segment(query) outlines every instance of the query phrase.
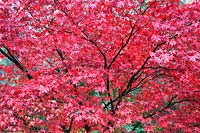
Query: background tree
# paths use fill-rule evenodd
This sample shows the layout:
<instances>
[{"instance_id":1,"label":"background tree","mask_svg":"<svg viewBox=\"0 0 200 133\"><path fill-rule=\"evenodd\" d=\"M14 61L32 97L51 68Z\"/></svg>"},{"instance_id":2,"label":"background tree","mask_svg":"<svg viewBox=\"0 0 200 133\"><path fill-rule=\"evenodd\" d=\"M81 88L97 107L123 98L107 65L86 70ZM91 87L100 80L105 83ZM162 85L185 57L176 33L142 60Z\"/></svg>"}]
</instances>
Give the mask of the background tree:
<instances>
[{"instance_id":1,"label":"background tree","mask_svg":"<svg viewBox=\"0 0 200 133\"><path fill-rule=\"evenodd\" d=\"M168 131L180 130L188 132L196 131L200 131L200 98L199 69L200 65L199 61L200 55L199 33L200 9L198 1L194 1L192 4L180 6L180 1L176 0L155 0L151 1L139 0L135 1L129 0L120 1L82 0L69 1L63 0L40 0L36 1L18 0L2 0L0 4L0 46L1 58L7 58L14 64L9 66L0 65L5 74L1 78L7 80L6 84L0 86L0 131L7 131L68 132L78 131L89 132L97 130L100 132L121 132L130 127L133 132L138 127L143 127L146 132L163 130ZM14 85L10 85L11 79Z\"/></svg>"}]
</instances>

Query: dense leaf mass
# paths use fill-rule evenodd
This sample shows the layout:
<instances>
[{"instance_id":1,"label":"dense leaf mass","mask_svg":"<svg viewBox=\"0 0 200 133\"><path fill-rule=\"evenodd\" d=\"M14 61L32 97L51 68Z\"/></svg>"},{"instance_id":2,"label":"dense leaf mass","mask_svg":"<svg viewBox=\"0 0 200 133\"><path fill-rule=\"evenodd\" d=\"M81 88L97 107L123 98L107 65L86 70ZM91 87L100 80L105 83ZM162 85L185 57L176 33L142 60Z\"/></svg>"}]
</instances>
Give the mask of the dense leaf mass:
<instances>
[{"instance_id":1,"label":"dense leaf mass","mask_svg":"<svg viewBox=\"0 0 200 133\"><path fill-rule=\"evenodd\" d=\"M6 131L45 132L91 132L97 130L100 132L120 132L125 131L127 125L131 125L133 131L139 126L145 131L171 131L196 132L200 131L200 36L200 2L197 0L190 4L180 5L180 0L153 0L149 1L141 0L125 0L121 1L115 0L13 0L0 0L0 60L6 59L11 61L11 65L6 66L2 64L0 68L3 72L0 79L7 82L0 85L0 132Z\"/></svg>"}]
</instances>

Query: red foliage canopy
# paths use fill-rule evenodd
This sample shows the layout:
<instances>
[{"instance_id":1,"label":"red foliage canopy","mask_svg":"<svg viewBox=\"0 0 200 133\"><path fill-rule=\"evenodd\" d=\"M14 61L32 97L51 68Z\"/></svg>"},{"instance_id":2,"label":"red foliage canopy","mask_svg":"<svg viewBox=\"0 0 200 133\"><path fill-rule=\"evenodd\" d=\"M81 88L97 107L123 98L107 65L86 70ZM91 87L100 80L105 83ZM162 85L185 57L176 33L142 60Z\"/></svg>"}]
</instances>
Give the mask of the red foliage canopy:
<instances>
[{"instance_id":1,"label":"red foliage canopy","mask_svg":"<svg viewBox=\"0 0 200 133\"><path fill-rule=\"evenodd\" d=\"M113 0L76 0L72 1L68 0L0 0L0 45L1 59L7 57L14 65L0 67L6 73L0 78L8 80L6 84L0 86L0 131L16 131L61 132L85 131L90 132L96 130L103 132L124 131L123 125L133 124L137 128L137 122L141 122L146 131L154 131L154 129L163 127L166 131L173 131L177 129L187 129L187 132L200 131L200 56L200 29L199 25L200 19L200 3L197 1L190 4L180 6L178 0L156 0L148 2L139 0L135 2L132 0L125 0L121 1ZM14 86L9 85L10 81L15 82Z\"/></svg>"}]
</instances>

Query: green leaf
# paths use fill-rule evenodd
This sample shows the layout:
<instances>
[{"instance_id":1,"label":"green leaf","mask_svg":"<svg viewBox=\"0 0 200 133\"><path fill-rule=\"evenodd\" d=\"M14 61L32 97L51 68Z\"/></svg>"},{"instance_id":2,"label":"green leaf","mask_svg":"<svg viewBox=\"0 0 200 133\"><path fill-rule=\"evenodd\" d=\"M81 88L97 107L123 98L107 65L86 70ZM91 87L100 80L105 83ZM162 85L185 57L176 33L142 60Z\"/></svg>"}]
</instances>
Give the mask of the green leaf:
<instances>
[{"instance_id":1,"label":"green leaf","mask_svg":"<svg viewBox=\"0 0 200 133\"><path fill-rule=\"evenodd\" d=\"M134 125L126 125L122 127L128 131L126 132L132 132L134 128Z\"/></svg>"},{"instance_id":2,"label":"green leaf","mask_svg":"<svg viewBox=\"0 0 200 133\"><path fill-rule=\"evenodd\" d=\"M155 126L154 129L156 132L164 131L163 132L165 131L164 127L158 127L158 124L153 125Z\"/></svg>"},{"instance_id":3,"label":"green leaf","mask_svg":"<svg viewBox=\"0 0 200 133\"><path fill-rule=\"evenodd\" d=\"M46 120L46 117L42 115L40 115L39 114L38 119L42 120Z\"/></svg>"},{"instance_id":4,"label":"green leaf","mask_svg":"<svg viewBox=\"0 0 200 133\"><path fill-rule=\"evenodd\" d=\"M140 87L141 88L137 88L132 91L131 90L131 95L135 97L137 96L137 94L142 92L142 88Z\"/></svg>"},{"instance_id":5,"label":"green leaf","mask_svg":"<svg viewBox=\"0 0 200 133\"><path fill-rule=\"evenodd\" d=\"M112 94L113 98L116 98L116 95L119 90L120 89L116 88L114 89Z\"/></svg>"},{"instance_id":6,"label":"green leaf","mask_svg":"<svg viewBox=\"0 0 200 133\"><path fill-rule=\"evenodd\" d=\"M81 82L77 85L80 86L85 86L85 83L83 82Z\"/></svg>"},{"instance_id":7,"label":"green leaf","mask_svg":"<svg viewBox=\"0 0 200 133\"><path fill-rule=\"evenodd\" d=\"M134 101L135 103L135 99L133 98L128 98L128 101L133 103Z\"/></svg>"},{"instance_id":8,"label":"green leaf","mask_svg":"<svg viewBox=\"0 0 200 133\"><path fill-rule=\"evenodd\" d=\"M97 130L93 131L90 133L101 133Z\"/></svg>"},{"instance_id":9,"label":"green leaf","mask_svg":"<svg viewBox=\"0 0 200 133\"><path fill-rule=\"evenodd\" d=\"M123 128L127 130L127 132L133 132L134 131L136 133L145 133L142 126L142 123L138 121L138 122L133 123L135 124L131 124L122 126Z\"/></svg>"},{"instance_id":10,"label":"green leaf","mask_svg":"<svg viewBox=\"0 0 200 133\"><path fill-rule=\"evenodd\" d=\"M100 97L100 93L98 91L94 90L93 90L89 92L89 95L92 96Z\"/></svg>"}]
</instances>

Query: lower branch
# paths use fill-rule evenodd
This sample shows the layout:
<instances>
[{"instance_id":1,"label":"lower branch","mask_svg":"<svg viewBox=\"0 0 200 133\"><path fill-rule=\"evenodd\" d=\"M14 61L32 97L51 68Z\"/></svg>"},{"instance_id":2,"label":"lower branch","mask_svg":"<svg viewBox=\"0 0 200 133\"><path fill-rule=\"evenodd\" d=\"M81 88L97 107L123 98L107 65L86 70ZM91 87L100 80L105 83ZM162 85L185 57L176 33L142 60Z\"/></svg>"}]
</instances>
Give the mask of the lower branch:
<instances>
[{"instance_id":1,"label":"lower branch","mask_svg":"<svg viewBox=\"0 0 200 133\"><path fill-rule=\"evenodd\" d=\"M73 120L74 120L72 116L69 127L67 129L66 126L61 124L62 125L60 125L62 129L64 132L65 133L70 133L72 128Z\"/></svg>"},{"instance_id":2,"label":"lower branch","mask_svg":"<svg viewBox=\"0 0 200 133\"><path fill-rule=\"evenodd\" d=\"M167 105L160 109L156 111L151 111L153 112L147 113L147 114L143 116L143 118L147 118L151 117L155 115L159 112L160 113L173 106L176 104L178 104L184 102L199 102L195 99L183 99L178 101L174 101L174 99L179 95L174 95L176 96L173 96L170 100Z\"/></svg>"},{"instance_id":3,"label":"lower branch","mask_svg":"<svg viewBox=\"0 0 200 133\"><path fill-rule=\"evenodd\" d=\"M27 69L25 69L19 60L12 54L11 53L9 49L5 46L3 44L3 48L6 49L7 53L3 50L0 48L0 52L12 62L21 70L22 70L22 71L27 73L27 75L26 75L28 79L33 79L32 75L29 74Z\"/></svg>"}]
</instances>

